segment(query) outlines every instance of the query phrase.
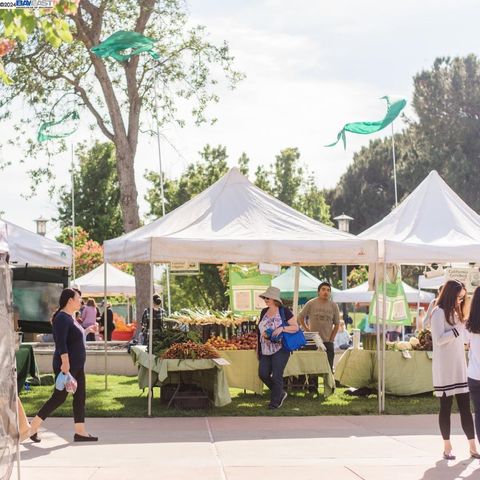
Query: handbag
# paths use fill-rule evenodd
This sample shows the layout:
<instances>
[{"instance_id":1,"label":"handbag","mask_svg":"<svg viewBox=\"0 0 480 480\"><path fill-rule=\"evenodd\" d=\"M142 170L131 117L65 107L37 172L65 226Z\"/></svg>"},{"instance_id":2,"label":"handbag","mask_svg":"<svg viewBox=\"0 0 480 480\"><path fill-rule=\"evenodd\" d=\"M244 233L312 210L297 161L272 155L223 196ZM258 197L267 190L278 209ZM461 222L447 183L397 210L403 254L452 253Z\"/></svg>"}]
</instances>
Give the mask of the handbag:
<instances>
[{"instance_id":1,"label":"handbag","mask_svg":"<svg viewBox=\"0 0 480 480\"><path fill-rule=\"evenodd\" d=\"M287 351L292 352L299 349L307 343L304 334L300 329L293 333L287 332L282 332L282 342L283 346ZM288 322L286 321L284 309L280 307L280 314L282 321L282 326L288 326Z\"/></svg>"}]
</instances>

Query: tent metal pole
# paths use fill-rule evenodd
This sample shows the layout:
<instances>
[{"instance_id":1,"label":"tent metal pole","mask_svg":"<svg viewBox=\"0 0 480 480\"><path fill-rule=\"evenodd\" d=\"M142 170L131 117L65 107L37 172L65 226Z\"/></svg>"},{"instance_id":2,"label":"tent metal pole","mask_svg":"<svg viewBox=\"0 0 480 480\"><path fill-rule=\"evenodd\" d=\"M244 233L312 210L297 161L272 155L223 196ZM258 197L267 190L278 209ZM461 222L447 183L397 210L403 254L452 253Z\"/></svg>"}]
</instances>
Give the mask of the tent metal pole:
<instances>
[{"instance_id":1,"label":"tent metal pole","mask_svg":"<svg viewBox=\"0 0 480 480\"><path fill-rule=\"evenodd\" d=\"M378 411L380 415L382 412L382 388L380 380L381 365L380 344L380 319L379 290L379 282L378 280L379 266L376 262L375 267L375 280L374 285L376 297L375 308L375 315L377 320L376 327L376 335L377 343L376 347L377 363L377 389Z\"/></svg>"},{"instance_id":2,"label":"tent metal pole","mask_svg":"<svg viewBox=\"0 0 480 480\"><path fill-rule=\"evenodd\" d=\"M153 348L153 294L154 284L153 265L154 264L150 263L150 286L149 290L150 294L149 322L148 343L148 404L148 417L152 416L152 396L153 392L152 383L152 370Z\"/></svg>"},{"instance_id":3,"label":"tent metal pole","mask_svg":"<svg viewBox=\"0 0 480 480\"><path fill-rule=\"evenodd\" d=\"M75 285L76 276L75 253L75 209L75 200L74 169L74 147L72 142L71 147L71 196L72 218L72 284Z\"/></svg>"},{"instance_id":4,"label":"tent metal pole","mask_svg":"<svg viewBox=\"0 0 480 480\"><path fill-rule=\"evenodd\" d=\"M298 312L299 292L299 286L300 268L298 263L294 264L294 285L293 306L293 313L294 317L297 317Z\"/></svg>"},{"instance_id":5,"label":"tent metal pole","mask_svg":"<svg viewBox=\"0 0 480 480\"><path fill-rule=\"evenodd\" d=\"M103 300L104 304L103 306L104 324L104 358L105 380L105 391L108 387L108 361L107 346L108 324L107 299L107 263L108 262L104 261L104 296Z\"/></svg>"},{"instance_id":6,"label":"tent metal pole","mask_svg":"<svg viewBox=\"0 0 480 480\"><path fill-rule=\"evenodd\" d=\"M382 321L383 325L382 336L382 370L381 374L382 390L382 412L386 411L385 410L385 376L386 364L385 366L386 354L385 352L386 348L386 329L387 309L386 294L387 272L387 266L384 260L383 269L383 310Z\"/></svg>"}]
</instances>

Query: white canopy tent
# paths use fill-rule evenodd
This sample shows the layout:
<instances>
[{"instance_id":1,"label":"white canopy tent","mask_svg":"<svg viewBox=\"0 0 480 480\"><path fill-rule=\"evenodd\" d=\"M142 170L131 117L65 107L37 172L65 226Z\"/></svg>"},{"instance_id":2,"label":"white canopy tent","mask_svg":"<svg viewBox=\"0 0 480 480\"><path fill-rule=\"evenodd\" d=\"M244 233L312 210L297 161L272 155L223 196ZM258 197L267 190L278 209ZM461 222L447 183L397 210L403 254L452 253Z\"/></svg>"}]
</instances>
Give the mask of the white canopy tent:
<instances>
[{"instance_id":1,"label":"white canopy tent","mask_svg":"<svg viewBox=\"0 0 480 480\"><path fill-rule=\"evenodd\" d=\"M375 262L378 256L376 240L360 240L352 235L324 225L300 213L256 187L236 168L232 168L228 173L203 192L168 214L150 224L117 238L104 243L105 262L161 263L172 261L196 261L215 264L227 262L250 263L267 263L287 265L362 264ZM296 268L294 305L298 304L299 268ZM151 415L151 388L149 388L148 414ZM150 323L152 319L153 304L150 303ZM149 370L149 386L151 386L151 364ZM149 351L153 351L150 336Z\"/></svg>"},{"instance_id":2,"label":"white canopy tent","mask_svg":"<svg viewBox=\"0 0 480 480\"><path fill-rule=\"evenodd\" d=\"M381 262L416 265L434 263L469 262L480 262L480 216L467 205L445 182L436 171L432 171L426 178L404 201L382 220L360 234L358 238L379 240L379 254Z\"/></svg>"},{"instance_id":3,"label":"white canopy tent","mask_svg":"<svg viewBox=\"0 0 480 480\"><path fill-rule=\"evenodd\" d=\"M386 278L386 263L420 265L435 263L468 262L480 262L480 216L467 205L445 182L436 171L432 171L410 195L388 215L382 220L360 234L358 238L378 240L379 263L383 264L383 279ZM385 395L385 328L383 328L382 355L382 362L378 361L381 369L382 410L384 409ZM383 319L386 315L386 304L383 303ZM385 295L385 281L383 287Z\"/></svg>"},{"instance_id":4,"label":"white canopy tent","mask_svg":"<svg viewBox=\"0 0 480 480\"><path fill-rule=\"evenodd\" d=\"M134 276L126 273L110 264L106 264L108 282L106 286L106 292L108 296L112 296L123 295L128 297L135 296L135 280ZM102 264L86 274L76 279L75 286L79 288L84 296L103 296L105 292L104 275L105 264Z\"/></svg>"},{"instance_id":5,"label":"white canopy tent","mask_svg":"<svg viewBox=\"0 0 480 480\"><path fill-rule=\"evenodd\" d=\"M115 239L106 241L104 245L105 261L110 262L158 263L174 261L195 261L203 263L219 263L228 262L249 263L296 264L315 265L336 263L343 264L363 264L376 261L377 255L376 241L360 240L352 235L322 224L297 211L264 192L253 184L236 168L232 168L227 174L203 192L165 216L147 225Z\"/></svg>"},{"instance_id":6,"label":"white canopy tent","mask_svg":"<svg viewBox=\"0 0 480 480\"><path fill-rule=\"evenodd\" d=\"M373 296L373 292L368 290L368 282L365 283L349 289L336 291L332 292L333 300L338 303L370 303ZM414 288L404 282L402 282L408 303L418 303L423 304L428 303L435 298L434 294L420 290Z\"/></svg>"},{"instance_id":7,"label":"white canopy tent","mask_svg":"<svg viewBox=\"0 0 480 480\"><path fill-rule=\"evenodd\" d=\"M25 229L5 220L0 219L0 230L6 231L6 239L9 249L10 263L14 265L21 266L25 265L50 268L56 268L63 267L67 268L71 266L72 250L70 246L55 241L38 234Z\"/></svg>"}]
</instances>

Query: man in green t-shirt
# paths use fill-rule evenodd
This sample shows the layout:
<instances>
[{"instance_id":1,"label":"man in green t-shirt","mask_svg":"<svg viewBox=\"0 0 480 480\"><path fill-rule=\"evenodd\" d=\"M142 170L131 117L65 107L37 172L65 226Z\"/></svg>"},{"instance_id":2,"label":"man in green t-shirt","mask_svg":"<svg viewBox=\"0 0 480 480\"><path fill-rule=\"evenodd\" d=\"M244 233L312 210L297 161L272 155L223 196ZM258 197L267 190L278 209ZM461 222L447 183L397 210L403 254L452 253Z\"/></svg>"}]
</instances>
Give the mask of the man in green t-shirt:
<instances>
[{"instance_id":1,"label":"man in green t-shirt","mask_svg":"<svg viewBox=\"0 0 480 480\"><path fill-rule=\"evenodd\" d=\"M307 302L298 316L299 324L307 331L318 332L326 348L327 355L330 366L333 372L334 354L334 340L339 328L340 317L338 305L330 299L331 295L331 285L327 282L322 282L318 288L318 297L310 300ZM308 318L308 325L304 322Z\"/></svg>"}]
</instances>

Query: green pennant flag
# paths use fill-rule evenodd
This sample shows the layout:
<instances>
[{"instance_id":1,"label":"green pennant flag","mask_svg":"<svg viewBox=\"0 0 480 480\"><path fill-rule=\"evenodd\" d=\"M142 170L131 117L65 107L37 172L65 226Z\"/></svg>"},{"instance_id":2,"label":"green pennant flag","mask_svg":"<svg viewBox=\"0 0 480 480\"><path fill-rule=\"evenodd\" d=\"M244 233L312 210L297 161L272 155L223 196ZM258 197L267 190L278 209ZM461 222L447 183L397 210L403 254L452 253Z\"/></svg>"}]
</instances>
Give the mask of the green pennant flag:
<instances>
[{"instance_id":1,"label":"green pennant flag","mask_svg":"<svg viewBox=\"0 0 480 480\"><path fill-rule=\"evenodd\" d=\"M381 97L387 101L387 111L385 116L382 120L378 121L357 122L351 123L347 123L337 135L337 139L334 143L324 146L327 147L333 147L342 139L344 147L346 149L346 132L349 132L359 134L370 134L381 130L393 122L397 117L406 105L406 100L402 99L392 102L388 96Z\"/></svg>"},{"instance_id":2,"label":"green pennant flag","mask_svg":"<svg viewBox=\"0 0 480 480\"><path fill-rule=\"evenodd\" d=\"M116 32L99 44L90 50L97 56L102 58L111 57L120 62L124 62L128 60L133 56L145 52L149 53L154 59L158 59L159 55L154 50L154 48L156 41L137 32L124 31L122 30ZM119 53L127 50L131 50L129 54L123 53Z\"/></svg>"},{"instance_id":3,"label":"green pennant flag","mask_svg":"<svg viewBox=\"0 0 480 480\"><path fill-rule=\"evenodd\" d=\"M80 98L78 95L71 93L66 93L54 105L49 115L49 120L42 123L39 128L37 135L37 141L42 142L54 139L64 138L69 136L77 130L80 122L80 116L77 109L80 103Z\"/></svg>"}]
</instances>

